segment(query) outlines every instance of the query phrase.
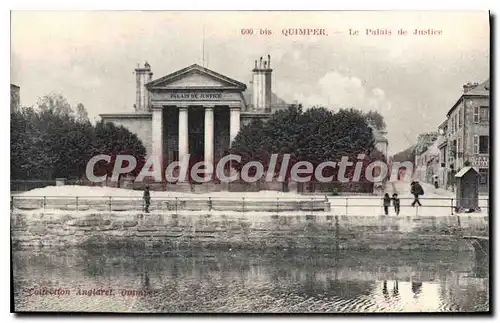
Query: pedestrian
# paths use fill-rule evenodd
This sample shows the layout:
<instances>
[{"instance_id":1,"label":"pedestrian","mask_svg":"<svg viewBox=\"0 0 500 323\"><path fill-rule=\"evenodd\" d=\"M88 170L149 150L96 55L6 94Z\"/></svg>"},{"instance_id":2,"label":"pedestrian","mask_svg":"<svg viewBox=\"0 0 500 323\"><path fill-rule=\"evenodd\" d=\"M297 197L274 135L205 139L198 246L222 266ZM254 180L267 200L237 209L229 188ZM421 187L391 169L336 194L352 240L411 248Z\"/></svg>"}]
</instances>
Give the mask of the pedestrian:
<instances>
[{"instance_id":1,"label":"pedestrian","mask_svg":"<svg viewBox=\"0 0 500 323\"><path fill-rule=\"evenodd\" d=\"M439 188L438 177L439 176L435 174L434 176L433 174L433 180L434 186L437 190Z\"/></svg>"},{"instance_id":2,"label":"pedestrian","mask_svg":"<svg viewBox=\"0 0 500 323\"><path fill-rule=\"evenodd\" d=\"M389 213L389 207L391 203L391 199L388 193L385 193L383 201L384 211L385 215L388 215Z\"/></svg>"},{"instance_id":3,"label":"pedestrian","mask_svg":"<svg viewBox=\"0 0 500 323\"><path fill-rule=\"evenodd\" d=\"M144 202L145 206L145 213L149 213L149 208L151 200L149 188L149 186L145 186L143 197Z\"/></svg>"},{"instance_id":4,"label":"pedestrian","mask_svg":"<svg viewBox=\"0 0 500 323\"><path fill-rule=\"evenodd\" d=\"M422 206L422 205L419 200L419 196L424 194L423 188L422 187L419 183L418 181L413 181L411 184L411 193L414 197L414 200L411 205L414 206L417 204L420 206Z\"/></svg>"},{"instance_id":5,"label":"pedestrian","mask_svg":"<svg viewBox=\"0 0 500 323\"><path fill-rule=\"evenodd\" d=\"M392 197L392 200L394 208L396 215L399 215L400 209L400 200L397 193L394 193Z\"/></svg>"}]
</instances>

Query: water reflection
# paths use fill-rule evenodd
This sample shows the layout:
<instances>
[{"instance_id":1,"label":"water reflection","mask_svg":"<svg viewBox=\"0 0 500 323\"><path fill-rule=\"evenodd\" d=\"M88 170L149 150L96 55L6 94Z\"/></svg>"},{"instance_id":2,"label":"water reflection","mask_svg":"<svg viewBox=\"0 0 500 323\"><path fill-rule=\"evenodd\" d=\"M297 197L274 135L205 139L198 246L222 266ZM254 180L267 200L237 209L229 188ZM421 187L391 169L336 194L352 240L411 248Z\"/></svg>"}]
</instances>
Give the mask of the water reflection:
<instances>
[{"instance_id":1,"label":"water reflection","mask_svg":"<svg viewBox=\"0 0 500 323\"><path fill-rule=\"evenodd\" d=\"M63 252L52 252L36 253L29 251L14 252L13 257L15 284L15 302L17 310L85 311L182 312L330 312L447 311L488 311L488 272L472 253L414 253L408 254L370 251L365 253L337 251L332 254L254 254L242 252L209 252L185 254L95 254L77 250L68 250ZM73 293L69 296L46 295L42 296L28 296L26 290L40 288L69 288ZM78 289L90 289L114 289L113 296L87 296L75 295ZM151 292L146 296L122 296L123 290L128 293Z\"/></svg>"}]
</instances>

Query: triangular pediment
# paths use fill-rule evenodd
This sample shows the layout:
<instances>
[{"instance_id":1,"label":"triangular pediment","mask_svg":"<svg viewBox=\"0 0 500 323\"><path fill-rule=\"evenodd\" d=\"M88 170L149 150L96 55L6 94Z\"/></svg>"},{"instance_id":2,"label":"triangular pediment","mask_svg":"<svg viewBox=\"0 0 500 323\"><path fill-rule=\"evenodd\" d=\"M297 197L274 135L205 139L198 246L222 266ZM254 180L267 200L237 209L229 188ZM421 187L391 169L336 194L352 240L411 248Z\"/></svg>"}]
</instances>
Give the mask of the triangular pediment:
<instances>
[{"instance_id":1,"label":"triangular pediment","mask_svg":"<svg viewBox=\"0 0 500 323\"><path fill-rule=\"evenodd\" d=\"M242 91L246 90L246 85L238 81L203 67L196 64L195 64L170 74L148 83L147 86L150 90L159 89L184 89L188 88L221 89L234 89Z\"/></svg>"}]
</instances>

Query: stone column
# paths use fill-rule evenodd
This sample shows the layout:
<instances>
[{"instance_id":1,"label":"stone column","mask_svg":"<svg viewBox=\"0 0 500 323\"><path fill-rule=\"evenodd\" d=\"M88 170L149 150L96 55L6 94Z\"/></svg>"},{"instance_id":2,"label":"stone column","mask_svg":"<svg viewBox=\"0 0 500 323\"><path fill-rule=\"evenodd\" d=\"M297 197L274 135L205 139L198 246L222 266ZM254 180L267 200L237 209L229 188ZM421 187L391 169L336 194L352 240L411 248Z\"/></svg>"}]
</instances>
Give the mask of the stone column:
<instances>
[{"instance_id":1,"label":"stone column","mask_svg":"<svg viewBox=\"0 0 500 323\"><path fill-rule=\"evenodd\" d=\"M230 107L230 148L232 145L232 143L238 133L240 129L240 107L238 106L232 106L234 107Z\"/></svg>"},{"instance_id":2,"label":"stone column","mask_svg":"<svg viewBox=\"0 0 500 323\"><path fill-rule=\"evenodd\" d=\"M214 160L214 111L212 106L207 106L209 107L205 107L205 112L204 135L204 161L212 164L213 166ZM210 169L210 173L214 172Z\"/></svg>"},{"instance_id":3,"label":"stone column","mask_svg":"<svg viewBox=\"0 0 500 323\"><path fill-rule=\"evenodd\" d=\"M152 109L152 156L160 161L161 168L163 166L163 110L161 106L154 106Z\"/></svg>"},{"instance_id":4,"label":"stone column","mask_svg":"<svg viewBox=\"0 0 500 323\"><path fill-rule=\"evenodd\" d=\"M185 155L189 154L189 150L188 131L188 108L186 107L180 107L179 110L179 149L178 147L179 155L179 161L181 161Z\"/></svg>"}]
</instances>

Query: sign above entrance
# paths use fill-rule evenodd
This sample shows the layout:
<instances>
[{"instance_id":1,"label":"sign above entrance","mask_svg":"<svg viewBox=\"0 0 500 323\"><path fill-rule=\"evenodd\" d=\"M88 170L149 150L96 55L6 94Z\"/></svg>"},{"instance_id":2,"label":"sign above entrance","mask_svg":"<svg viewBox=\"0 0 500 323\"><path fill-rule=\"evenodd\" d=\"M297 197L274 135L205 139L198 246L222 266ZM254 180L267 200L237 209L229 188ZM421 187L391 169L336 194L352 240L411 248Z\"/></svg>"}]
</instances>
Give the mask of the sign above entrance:
<instances>
[{"instance_id":1,"label":"sign above entrance","mask_svg":"<svg viewBox=\"0 0 500 323\"><path fill-rule=\"evenodd\" d=\"M176 92L178 93L173 92L175 93L170 93L168 98L171 100L219 100L223 99L222 93L212 92Z\"/></svg>"},{"instance_id":2,"label":"sign above entrance","mask_svg":"<svg viewBox=\"0 0 500 323\"><path fill-rule=\"evenodd\" d=\"M486 168L489 167L489 156L473 156L470 161L471 161L471 166L476 167Z\"/></svg>"},{"instance_id":3,"label":"sign above entrance","mask_svg":"<svg viewBox=\"0 0 500 323\"><path fill-rule=\"evenodd\" d=\"M196 102L212 102L215 104L236 104L240 102L244 102L241 92L210 89L182 89L184 90L164 91L153 91L151 94L151 101L152 105L156 104L163 105L175 105L180 102L186 102L186 104L195 104Z\"/></svg>"}]
</instances>

